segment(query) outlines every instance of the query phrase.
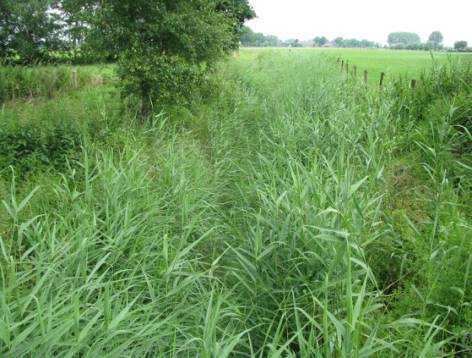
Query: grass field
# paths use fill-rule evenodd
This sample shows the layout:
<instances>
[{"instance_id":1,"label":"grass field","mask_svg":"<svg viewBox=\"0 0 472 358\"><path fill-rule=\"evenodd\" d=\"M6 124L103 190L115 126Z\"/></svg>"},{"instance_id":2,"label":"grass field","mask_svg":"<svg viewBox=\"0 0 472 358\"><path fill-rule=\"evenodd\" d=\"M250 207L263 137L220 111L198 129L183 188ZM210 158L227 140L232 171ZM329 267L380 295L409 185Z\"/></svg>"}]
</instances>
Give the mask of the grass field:
<instances>
[{"instance_id":1,"label":"grass field","mask_svg":"<svg viewBox=\"0 0 472 358\"><path fill-rule=\"evenodd\" d=\"M358 76L362 78L364 70L368 70L368 76L370 84L375 84L379 83L380 75L383 71L386 75L386 80L396 80L400 77L410 79L419 79L423 71L429 71L433 66L441 65L452 61L467 62L472 62L472 55L468 54L453 54L441 52L436 52L397 50L371 49L348 49L326 48L294 48L289 50L285 49L271 49L270 51L278 52L296 51L321 53L336 60L339 58L348 62L352 71L352 66L357 66ZM245 58L253 58L258 53L269 50L263 49L243 49L241 52Z\"/></svg>"},{"instance_id":2,"label":"grass field","mask_svg":"<svg viewBox=\"0 0 472 358\"><path fill-rule=\"evenodd\" d=\"M383 91L346 78L332 59L315 50L242 50L240 58L225 61L189 107L169 107L142 124L134 112L123 107L113 79L93 84L88 82L91 75L112 76L110 67L83 70L83 85L77 88L61 87L50 98L44 96L6 101L0 109L0 193L3 205L0 211L0 354L9 357L145 357L253 357L409 357L468 356L472 351L472 198L471 73L464 69L446 67L425 80L416 92L403 85L388 84ZM428 62L427 54L391 52L391 60L381 60L386 52L371 52L368 59L358 51L342 53L375 71L380 60L398 73Z\"/></svg>"}]
</instances>

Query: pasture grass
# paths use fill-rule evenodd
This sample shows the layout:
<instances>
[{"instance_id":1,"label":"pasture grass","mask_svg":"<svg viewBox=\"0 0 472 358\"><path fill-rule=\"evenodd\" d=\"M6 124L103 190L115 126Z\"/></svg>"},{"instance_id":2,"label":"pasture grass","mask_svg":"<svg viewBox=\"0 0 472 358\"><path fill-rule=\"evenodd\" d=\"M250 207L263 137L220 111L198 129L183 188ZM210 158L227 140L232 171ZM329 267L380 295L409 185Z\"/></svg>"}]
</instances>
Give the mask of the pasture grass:
<instances>
[{"instance_id":1,"label":"pasture grass","mask_svg":"<svg viewBox=\"0 0 472 358\"><path fill-rule=\"evenodd\" d=\"M119 105L119 95L112 83L63 94L55 104L45 97L34 103L12 103L0 113L0 122L6 134L23 133L10 123L37 123L38 128L54 128L60 122L70 123L79 145L62 152L60 165L41 163L22 174L23 167L12 160L2 173L0 183L3 206L0 213L0 352L8 356L93 356L310 357L419 356L466 355L471 352L472 298L471 190L470 123L470 72L449 72L426 78L422 91L408 93L403 85L389 86L382 92L344 76L330 59L313 51L273 51L242 52L240 58L223 63L214 76L214 94L187 107L167 109L143 123ZM36 157L20 151L27 160Z\"/></svg>"},{"instance_id":2,"label":"pasture grass","mask_svg":"<svg viewBox=\"0 0 472 358\"><path fill-rule=\"evenodd\" d=\"M291 49L274 49L270 50L281 54L288 51L299 52L313 52L327 56L335 60L340 59L348 62L351 71L353 70L353 66L357 66L357 76L362 79L364 71L368 70L368 80L371 85L377 85L380 79L380 75L383 71L386 75L386 80L391 82L403 78L408 80L415 79L419 80L423 72L428 72L435 66L443 65L450 62L455 62L472 63L472 55L465 53L460 54L455 53L401 50L373 49L326 48L293 48ZM259 52L267 51L267 49L246 48L241 50L241 53L244 58L255 58Z\"/></svg>"}]
</instances>

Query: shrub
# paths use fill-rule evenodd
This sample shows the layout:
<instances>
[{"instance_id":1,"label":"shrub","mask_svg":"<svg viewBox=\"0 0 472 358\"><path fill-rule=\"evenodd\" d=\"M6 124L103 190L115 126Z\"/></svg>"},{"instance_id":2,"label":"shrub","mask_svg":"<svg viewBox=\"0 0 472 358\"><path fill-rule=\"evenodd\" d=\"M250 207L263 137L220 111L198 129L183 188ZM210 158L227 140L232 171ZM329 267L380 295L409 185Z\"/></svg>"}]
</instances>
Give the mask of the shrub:
<instances>
[{"instance_id":1,"label":"shrub","mask_svg":"<svg viewBox=\"0 0 472 358\"><path fill-rule=\"evenodd\" d=\"M0 127L0 141L2 144L0 147L0 167L5 168L12 166L20 177L25 175L34 170L48 166L59 168L64 167L67 160L80 145L80 134L78 130L67 123L58 122L51 127L47 128L43 126L35 126L31 123L25 124L12 124Z\"/></svg>"},{"instance_id":2,"label":"shrub","mask_svg":"<svg viewBox=\"0 0 472 358\"><path fill-rule=\"evenodd\" d=\"M166 103L181 104L192 97L192 95L204 78L205 72L205 67L197 64L190 65L182 57L169 55L142 57L131 54L122 57L120 62L119 73L123 90L123 94L128 97L134 96L141 101L141 114L144 118L148 116L154 103Z\"/></svg>"}]
</instances>

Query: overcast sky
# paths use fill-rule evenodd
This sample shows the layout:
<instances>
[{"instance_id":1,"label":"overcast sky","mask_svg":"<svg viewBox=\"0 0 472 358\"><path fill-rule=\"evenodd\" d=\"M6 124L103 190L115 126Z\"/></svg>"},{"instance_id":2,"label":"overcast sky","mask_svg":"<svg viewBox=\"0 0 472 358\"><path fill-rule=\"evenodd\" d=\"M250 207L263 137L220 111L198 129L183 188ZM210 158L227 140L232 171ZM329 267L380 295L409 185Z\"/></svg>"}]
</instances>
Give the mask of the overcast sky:
<instances>
[{"instance_id":1,"label":"overcast sky","mask_svg":"<svg viewBox=\"0 0 472 358\"><path fill-rule=\"evenodd\" d=\"M297 38L301 40L311 39L319 35L332 39L338 36L349 38L367 39L386 44L388 33L396 31L410 31L418 33L424 42L432 31L439 30L443 33L445 45L451 45L458 40L465 40L472 44L472 0L449 0L445 1L431 0L249 0L259 17L247 23L254 31L275 35L282 39Z\"/></svg>"}]
</instances>

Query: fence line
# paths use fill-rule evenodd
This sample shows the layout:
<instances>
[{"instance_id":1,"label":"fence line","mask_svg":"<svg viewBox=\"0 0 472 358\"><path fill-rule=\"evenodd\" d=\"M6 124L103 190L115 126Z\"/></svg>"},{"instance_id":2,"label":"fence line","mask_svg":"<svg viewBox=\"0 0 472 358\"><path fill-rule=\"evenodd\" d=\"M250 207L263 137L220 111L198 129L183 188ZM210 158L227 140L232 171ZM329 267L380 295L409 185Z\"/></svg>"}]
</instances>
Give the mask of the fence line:
<instances>
[{"instance_id":1,"label":"fence line","mask_svg":"<svg viewBox=\"0 0 472 358\"><path fill-rule=\"evenodd\" d=\"M342 74L345 70L348 77L350 73L349 70L349 64L348 60L345 60L340 57L338 57L336 61L337 64L341 63L340 70ZM380 89L384 87L387 74L386 72L381 72L378 84ZM419 81L415 79L411 79L409 84L409 88L413 90L419 85ZM363 82L367 85L369 81L369 74L367 70L363 70ZM352 70L351 74L355 77L357 77L358 67L351 64L351 68Z\"/></svg>"}]
</instances>

